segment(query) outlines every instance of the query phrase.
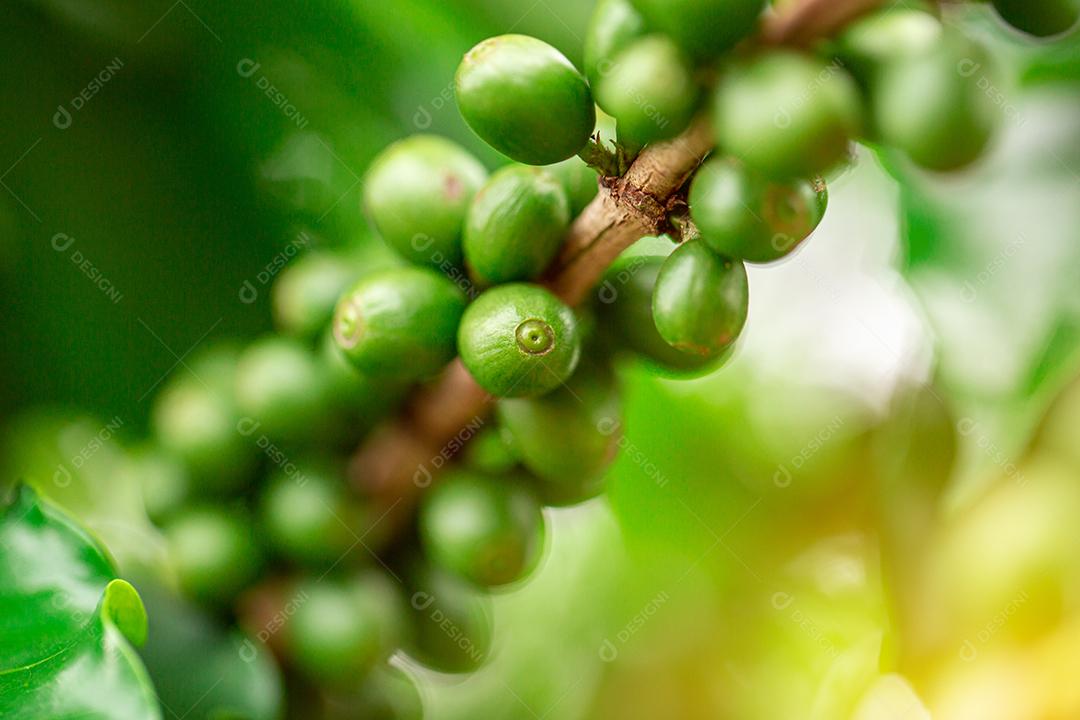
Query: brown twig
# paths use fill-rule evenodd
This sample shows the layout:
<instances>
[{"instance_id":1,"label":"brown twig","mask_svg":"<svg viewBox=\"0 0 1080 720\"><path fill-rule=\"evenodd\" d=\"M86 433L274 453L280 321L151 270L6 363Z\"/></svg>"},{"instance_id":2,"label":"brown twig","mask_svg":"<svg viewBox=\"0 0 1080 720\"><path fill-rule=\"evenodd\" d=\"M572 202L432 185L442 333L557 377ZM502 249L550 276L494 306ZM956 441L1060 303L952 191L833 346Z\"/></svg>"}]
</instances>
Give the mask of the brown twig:
<instances>
[{"instance_id":1,"label":"brown twig","mask_svg":"<svg viewBox=\"0 0 1080 720\"><path fill-rule=\"evenodd\" d=\"M800 0L784 11L771 14L763 25L761 35L761 41L766 44L805 47L822 38L828 37L860 16L869 12L884 4L882 0Z\"/></svg>"},{"instance_id":2,"label":"brown twig","mask_svg":"<svg viewBox=\"0 0 1080 720\"><path fill-rule=\"evenodd\" d=\"M543 278L543 284L571 306L582 303L614 259L638 238L665 230L670 202L714 146L706 119L702 118L675 140L645 148L622 178L603 178L599 194L572 224L561 253ZM393 517L404 517L421 489L430 481L429 474L442 465L451 448L460 442L463 429L483 422L491 408L491 399L475 382L458 360L434 383L416 395L402 414L375 432L353 457L349 472L355 486L395 510ZM761 41L767 44L803 45L834 32L848 22L880 5L883 0L801 0L782 13L769 15L762 24Z\"/></svg>"}]
</instances>

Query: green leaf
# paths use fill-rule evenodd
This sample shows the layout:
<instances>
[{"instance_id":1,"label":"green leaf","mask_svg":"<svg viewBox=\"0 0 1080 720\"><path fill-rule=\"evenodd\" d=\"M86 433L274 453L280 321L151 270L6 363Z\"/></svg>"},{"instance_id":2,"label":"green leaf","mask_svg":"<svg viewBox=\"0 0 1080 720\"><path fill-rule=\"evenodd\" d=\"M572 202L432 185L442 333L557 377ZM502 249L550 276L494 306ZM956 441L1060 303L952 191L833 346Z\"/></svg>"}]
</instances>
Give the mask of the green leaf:
<instances>
[{"instance_id":1,"label":"green leaf","mask_svg":"<svg viewBox=\"0 0 1080 720\"><path fill-rule=\"evenodd\" d=\"M153 688L132 646L146 638L147 617L134 587L116 577L109 560L91 537L62 512L41 500L31 488L19 487L15 500L0 519L0 716L8 720L64 718L115 720L161 718Z\"/></svg>"}]
</instances>

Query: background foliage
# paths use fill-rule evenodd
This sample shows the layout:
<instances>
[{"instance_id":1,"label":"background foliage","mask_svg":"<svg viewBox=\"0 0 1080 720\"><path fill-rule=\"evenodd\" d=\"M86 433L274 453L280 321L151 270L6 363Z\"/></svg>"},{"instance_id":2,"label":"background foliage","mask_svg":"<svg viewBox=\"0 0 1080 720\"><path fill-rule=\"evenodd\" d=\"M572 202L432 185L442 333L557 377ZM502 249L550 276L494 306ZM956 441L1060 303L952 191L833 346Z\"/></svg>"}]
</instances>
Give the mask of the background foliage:
<instances>
[{"instance_id":1,"label":"background foliage","mask_svg":"<svg viewBox=\"0 0 1080 720\"><path fill-rule=\"evenodd\" d=\"M883 645L904 670L926 660L920 690L937 689L936 672L962 674L946 662L1021 592L1026 615L992 641L1021 643L1068 626L1066 608L1043 604L1043 579L992 584L1062 539L1076 493L1028 469L1027 453L1047 408L1080 367L1080 46L1074 38L1052 48L1038 48L994 27L979 13L966 20L992 43L1003 66L985 80L1000 96L1005 129L990 159L962 178L943 180L916 173L896 159L863 152L856 168L833 184L834 206L814 241L789 264L750 276L754 299L748 334L730 368L710 379L672 384L630 367L628 436L610 480L610 502L557 514L543 568L527 587L497 598L497 661L461 683L417 672L432 717L638 717L791 716L840 717L877 681L876 659ZM119 438L142 434L154 388L207 338L254 337L271 327L267 280L297 237L295 224L260 195L260 176L294 124L258 85L265 76L315 131L333 139L339 154L321 158L311 172L332 176L341 193L323 202L326 229L364 239L357 181L372 156L389 141L420 129L449 134L492 164L499 162L463 127L448 87L460 55L483 37L513 30L545 38L577 62L589 4L563 0L366 2L151 2L27 0L11 4L0 35L9 51L0 79L6 110L0 145L0 279L5 308L0 407L7 419L33 405L74 406L116 425ZM926 380L955 417L936 438L956 436L960 472L942 491L953 531L936 551L942 577L964 565L967 589L939 580L938 592L959 606L955 636L905 648L890 632L904 623L903 592L886 594L915 546L874 502L916 502L886 494L889 471L932 478L933 468L880 470L880 445L921 439L883 431L896 391ZM110 528L129 538L141 511L116 510L124 491L77 484L56 497L108 542ZM1005 524L1051 526L1031 554L978 559L983 516ZM1022 516L971 514L978 500L1012 480ZM101 421L87 420L55 457L8 460L9 467L52 468L93 436ZM61 130L52 120L105 66L120 66ZM123 483L105 452L86 471L96 482ZM85 275L84 259L115 289L112 299ZM198 688L161 688L195 706ZM152 542L137 546L141 566L154 566ZM659 708L632 690L647 683ZM237 70L245 59L260 65L251 77ZM7 422L9 439L31 423Z\"/></svg>"}]
</instances>

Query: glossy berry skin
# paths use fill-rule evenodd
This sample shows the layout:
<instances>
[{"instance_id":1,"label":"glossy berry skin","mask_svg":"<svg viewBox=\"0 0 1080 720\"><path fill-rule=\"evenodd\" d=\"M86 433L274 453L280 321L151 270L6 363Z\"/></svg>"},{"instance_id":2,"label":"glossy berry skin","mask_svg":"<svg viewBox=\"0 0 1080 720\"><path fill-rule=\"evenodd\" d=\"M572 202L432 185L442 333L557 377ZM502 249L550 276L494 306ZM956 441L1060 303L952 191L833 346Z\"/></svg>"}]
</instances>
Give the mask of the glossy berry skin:
<instances>
[{"instance_id":1,"label":"glossy berry skin","mask_svg":"<svg viewBox=\"0 0 1080 720\"><path fill-rule=\"evenodd\" d=\"M275 327L282 333L305 339L313 339L327 327L332 317L338 298L362 274L362 268L348 255L341 252L315 251L308 252L296 259L283 271L272 287L271 296Z\"/></svg>"},{"instance_id":2,"label":"glossy berry skin","mask_svg":"<svg viewBox=\"0 0 1080 720\"><path fill-rule=\"evenodd\" d=\"M1038 37L1050 37L1067 32L1075 26L1080 16L1080 5L1073 0L993 0L993 5L999 16L1012 27L1024 33Z\"/></svg>"},{"instance_id":3,"label":"glossy berry skin","mask_svg":"<svg viewBox=\"0 0 1080 720\"><path fill-rule=\"evenodd\" d=\"M384 271L364 278L340 299L334 317L334 339L346 356L360 371L371 375L417 379L430 376L447 364L455 355L455 336L466 302L465 293L444 275L430 269L407 267Z\"/></svg>"},{"instance_id":4,"label":"glossy berry skin","mask_svg":"<svg viewBox=\"0 0 1080 720\"><path fill-rule=\"evenodd\" d=\"M681 133L689 124L698 103L699 93L693 77L693 68L674 42L662 35L652 35L634 41L607 66L596 86L596 95L601 106L616 118L620 136L640 145L671 138Z\"/></svg>"},{"instance_id":5,"label":"glossy berry skin","mask_svg":"<svg viewBox=\"0 0 1080 720\"><path fill-rule=\"evenodd\" d=\"M712 59L727 51L752 32L765 5L765 0L631 0L645 18L649 26L666 34L676 41L684 52L698 60Z\"/></svg>"},{"instance_id":6,"label":"glossy berry skin","mask_svg":"<svg viewBox=\"0 0 1080 720\"><path fill-rule=\"evenodd\" d=\"M260 553L254 539L254 528L245 514L239 511L220 507L202 507L190 509L172 518L163 529L168 548L169 558L180 588L189 597L209 603L226 603L256 577L261 564Z\"/></svg>"},{"instance_id":7,"label":"glossy berry skin","mask_svg":"<svg viewBox=\"0 0 1080 720\"><path fill-rule=\"evenodd\" d=\"M661 254L632 254L633 246L611 266L598 292L599 310L602 322L618 345L632 352L656 374L675 379L693 378L712 372L723 359L704 357L679 351L666 342L656 328L653 316L652 301L657 278L672 248Z\"/></svg>"},{"instance_id":8,"label":"glossy berry skin","mask_svg":"<svg viewBox=\"0 0 1080 720\"><path fill-rule=\"evenodd\" d=\"M587 28L584 44L584 66L586 75L593 90L597 104L607 112L611 112L605 106L595 91L599 87L601 79L611 70L616 57L632 43L645 35L648 31L644 19L629 0L600 0L596 6Z\"/></svg>"},{"instance_id":9,"label":"glossy berry skin","mask_svg":"<svg viewBox=\"0 0 1080 720\"><path fill-rule=\"evenodd\" d=\"M850 140L860 132L862 112L857 88L851 77L838 65L829 65L818 59L787 51L775 51L731 69L721 80L715 95L713 120L718 144L725 152L765 175L776 179L805 178L825 173L847 156Z\"/></svg>"},{"instance_id":10,"label":"glossy berry skin","mask_svg":"<svg viewBox=\"0 0 1080 720\"><path fill-rule=\"evenodd\" d=\"M461 259L461 238L465 215L472 198L488 177L486 170L470 153L451 141L431 135L415 135L390 146L378 156L366 174L364 186L364 206L376 229L390 247L406 259L416 264L438 267L458 264Z\"/></svg>"},{"instance_id":11,"label":"glossy berry skin","mask_svg":"<svg viewBox=\"0 0 1080 720\"><path fill-rule=\"evenodd\" d=\"M678 350L705 358L718 358L732 345L742 331L748 313L748 284L745 268L741 262L717 255L699 240L682 244L665 262L657 278L653 299L654 322L662 338Z\"/></svg>"},{"instance_id":12,"label":"glossy berry skin","mask_svg":"<svg viewBox=\"0 0 1080 720\"><path fill-rule=\"evenodd\" d=\"M692 217L705 243L718 254L754 263L770 263L789 255L814 231L824 216L827 206L828 194L823 180L807 180L771 181L729 158L715 158L706 163L695 176L689 196Z\"/></svg>"},{"instance_id":13,"label":"glossy berry skin","mask_svg":"<svg viewBox=\"0 0 1080 720\"><path fill-rule=\"evenodd\" d=\"M563 187L555 177L543 169L519 165L506 167L495 173L477 194L467 216L464 238L464 250L466 266L474 280L485 286L517 280L526 280L538 276L557 254L570 221L569 203Z\"/></svg>"},{"instance_id":14,"label":"glossy berry skin","mask_svg":"<svg viewBox=\"0 0 1080 720\"><path fill-rule=\"evenodd\" d=\"M461 673L474 670L486 660L492 648L493 623L490 597L479 588L449 572L425 562L415 564L409 573L408 584L410 593L409 602L414 620L415 633L414 645L408 649L426 666L446 673Z\"/></svg>"},{"instance_id":15,"label":"glossy berry skin","mask_svg":"<svg viewBox=\"0 0 1080 720\"><path fill-rule=\"evenodd\" d=\"M919 166L936 171L955 171L977 160L990 142L997 124L998 107L979 85L979 77L992 72L982 49L965 38L951 35L929 52L891 64L880 74L872 92L874 122L883 143L902 151Z\"/></svg>"},{"instance_id":16,"label":"glossy berry skin","mask_svg":"<svg viewBox=\"0 0 1080 720\"><path fill-rule=\"evenodd\" d=\"M244 417L259 424L259 431L273 438L289 438L294 439L308 437L317 429L326 407L327 394L324 379L316 355L299 341L277 336L268 336L253 343L242 353L237 366L235 394L238 409Z\"/></svg>"},{"instance_id":17,"label":"glossy berry skin","mask_svg":"<svg viewBox=\"0 0 1080 720\"><path fill-rule=\"evenodd\" d=\"M540 546L543 520L538 500L513 476L489 476L462 470L446 473L435 486L424 495L418 518L421 538L426 554L438 565L479 586L488 587L504 585L522 577L536 559Z\"/></svg>"},{"instance_id":18,"label":"glossy berry skin","mask_svg":"<svg viewBox=\"0 0 1080 720\"><path fill-rule=\"evenodd\" d=\"M241 416L234 399L238 355L233 348L220 347L204 352L189 363L195 375L184 373L173 375L155 400L151 420L158 443L169 453L181 460L190 475L193 486L207 490L233 490L245 480L256 450L250 441L237 431Z\"/></svg>"},{"instance_id":19,"label":"glossy berry skin","mask_svg":"<svg viewBox=\"0 0 1080 720\"><path fill-rule=\"evenodd\" d=\"M535 476L537 492L545 504L558 506L576 504L599 494L603 486L603 473L617 454L617 446L621 436L621 407L618 389L611 370L585 362L566 386L539 398L501 400L496 408L500 424L510 433L523 465Z\"/></svg>"},{"instance_id":20,"label":"glossy berry skin","mask_svg":"<svg viewBox=\"0 0 1080 720\"><path fill-rule=\"evenodd\" d=\"M570 377L580 360L582 342L577 319L572 310L547 290L534 285L508 284L488 290L469 306L462 319L458 335L458 348L464 365L483 388L496 397L523 397L540 395L554 389Z\"/></svg>"},{"instance_id":21,"label":"glossy berry skin","mask_svg":"<svg viewBox=\"0 0 1080 720\"><path fill-rule=\"evenodd\" d=\"M328 462L308 463L296 466L293 472L279 471L271 477L263 493L260 508L261 523L269 541L276 551L291 561L318 567L328 566L340 560L354 543L358 525L359 508L351 503L348 495L343 472Z\"/></svg>"},{"instance_id":22,"label":"glossy berry skin","mask_svg":"<svg viewBox=\"0 0 1080 720\"><path fill-rule=\"evenodd\" d=\"M378 662L389 655L402 639L405 608L393 580L381 572L369 571L343 581L329 578L300 585L294 596L303 600L295 603L295 612L286 624L288 660L307 676L322 683L339 686L353 685Z\"/></svg>"},{"instance_id":23,"label":"glossy berry skin","mask_svg":"<svg viewBox=\"0 0 1080 720\"><path fill-rule=\"evenodd\" d=\"M546 165L562 161L574 155L584 147L593 131L596 120L592 97L586 80L558 50L538 39L522 35L503 35L483 41L466 54L456 73L456 96L461 114L475 133L492 147L516 161L530 165Z\"/></svg>"},{"instance_id":24,"label":"glossy berry skin","mask_svg":"<svg viewBox=\"0 0 1080 720\"><path fill-rule=\"evenodd\" d=\"M568 199L571 218L576 217L588 206L599 192L598 173L586 164L581 158L574 157L552 165L544 166L545 170L560 182Z\"/></svg>"}]
</instances>

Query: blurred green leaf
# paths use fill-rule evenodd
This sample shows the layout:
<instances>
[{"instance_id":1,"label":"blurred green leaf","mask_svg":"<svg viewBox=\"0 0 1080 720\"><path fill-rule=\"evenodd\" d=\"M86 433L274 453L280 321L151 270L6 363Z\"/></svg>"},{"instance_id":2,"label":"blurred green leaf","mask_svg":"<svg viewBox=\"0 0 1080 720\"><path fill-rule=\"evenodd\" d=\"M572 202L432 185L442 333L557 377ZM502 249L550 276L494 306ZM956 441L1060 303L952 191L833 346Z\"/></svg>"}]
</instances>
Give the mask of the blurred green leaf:
<instances>
[{"instance_id":1,"label":"blurred green leaf","mask_svg":"<svg viewBox=\"0 0 1080 720\"><path fill-rule=\"evenodd\" d=\"M160 717L154 690L132 646L146 638L146 614L134 587L117 578L103 550L67 516L40 499L33 490L22 486L0 521L0 717L12 720L39 720L63 717L108 720L144 720Z\"/></svg>"}]
</instances>

